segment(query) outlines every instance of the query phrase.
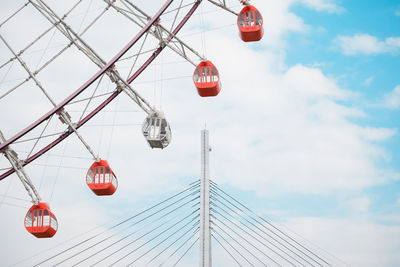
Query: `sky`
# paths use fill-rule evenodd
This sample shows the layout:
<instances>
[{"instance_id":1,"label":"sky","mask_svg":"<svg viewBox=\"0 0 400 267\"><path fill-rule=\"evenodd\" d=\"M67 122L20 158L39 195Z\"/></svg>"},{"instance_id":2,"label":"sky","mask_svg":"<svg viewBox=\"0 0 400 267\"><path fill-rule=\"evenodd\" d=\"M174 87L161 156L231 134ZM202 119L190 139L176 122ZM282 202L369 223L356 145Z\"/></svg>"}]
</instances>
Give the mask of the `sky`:
<instances>
[{"instance_id":1,"label":"sky","mask_svg":"<svg viewBox=\"0 0 400 267\"><path fill-rule=\"evenodd\" d=\"M194 67L168 49L133 83L133 87L153 105L164 112L171 126L173 137L171 144L162 151L149 148L141 134L141 124L146 116L126 95L122 95L80 131L102 158L108 159L119 180L118 192L110 198L98 198L86 188L84 177L93 160L76 137L72 136L26 169L44 200L49 202L59 221L60 229L52 240L38 240L28 234L23 227L23 219L30 205L28 197L15 174L0 182L0 209L2 213L0 225L0 264L10 265L59 243L75 235L139 210L185 187L200 176L200 131L206 127L210 131L211 157L211 179L262 216L297 233L352 266L398 266L400 261L400 156L399 128L400 94L400 2L392 0L377 1L303 0L252 1L264 18L263 40L256 43L243 43L238 36L235 17L205 1L178 36L216 65L222 80L222 91L216 98L199 98L191 80ZM0 100L0 129L7 137L11 137L50 109L50 104L33 82L29 82ZM96 72L97 67L72 47L38 76L57 104ZM114 11L101 19L83 37L105 60L111 59L140 29ZM18 52L49 25L32 6L0 27L0 33ZM43 42L39 42L24 58L33 69L67 43L60 34L51 32ZM83 1L81 9L68 19L72 28L81 30L105 5L101 2ZM0 95L26 76L21 67L16 63L0 70ZM22 5L23 1L6 1L0 13L0 22ZM164 1L136 1L148 14L154 14ZM71 4L47 1L59 14L64 13ZM8 49L1 43L1 65L12 56ZM100 84L98 93L113 90L112 84L105 79ZM73 105L67 108L75 120L83 107ZM21 144L12 146L21 155L26 155L28 145ZM53 132L61 131L60 124L51 122ZM228 2L236 11L240 8L234 0ZM1 168L8 166L5 158L0 156ZM121 63L121 73L126 74L130 69ZM11 252L24 250L23 256ZM171 17L165 19L166 24L171 23Z\"/></svg>"}]
</instances>

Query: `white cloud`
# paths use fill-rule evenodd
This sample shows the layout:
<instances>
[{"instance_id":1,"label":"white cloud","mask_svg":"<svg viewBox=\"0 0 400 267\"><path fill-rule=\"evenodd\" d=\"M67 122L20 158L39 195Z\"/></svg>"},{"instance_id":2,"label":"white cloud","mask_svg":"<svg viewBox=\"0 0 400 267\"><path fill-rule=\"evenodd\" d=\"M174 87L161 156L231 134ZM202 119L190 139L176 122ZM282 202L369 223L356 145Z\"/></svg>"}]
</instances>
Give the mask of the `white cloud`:
<instances>
[{"instance_id":1,"label":"white cloud","mask_svg":"<svg viewBox=\"0 0 400 267\"><path fill-rule=\"evenodd\" d=\"M324 75L320 69L316 68L309 68L302 65L296 65L289 69L283 76L284 80L286 86L294 90L292 93L298 93L303 97L307 99L313 98L314 99L324 98L337 99L346 99L352 94L348 91L345 91L340 89L337 85L334 79L330 79Z\"/></svg>"},{"instance_id":2,"label":"white cloud","mask_svg":"<svg viewBox=\"0 0 400 267\"><path fill-rule=\"evenodd\" d=\"M314 9L318 11L325 11L331 13L340 13L344 11L344 8L341 7L334 3L334 1L330 0L299 0L300 2L301 3L312 9Z\"/></svg>"},{"instance_id":3,"label":"white cloud","mask_svg":"<svg viewBox=\"0 0 400 267\"><path fill-rule=\"evenodd\" d=\"M400 85L398 86L396 86L393 91L389 93L384 96L384 103L387 108L394 109L399 109L400 107Z\"/></svg>"},{"instance_id":4,"label":"white cloud","mask_svg":"<svg viewBox=\"0 0 400 267\"><path fill-rule=\"evenodd\" d=\"M360 197L358 198L354 198L349 200L346 204L352 211L356 212L360 212L364 213L368 211L369 206L371 203L371 201L369 197Z\"/></svg>"},{"instance_id":5,"label":"white cloud","mask_svg":"<svg viewBox=\"0 0 400 267\"><path fill-rule=\"evenodd\" d=\"M383 128L364 127L359 133L361 137L369 141L383 141L394 136L396 133L396 131L391 129Z\"/></svg>"},{"instance_id":6,"label":"white cloud","mask_svg":"<svg viewBox=\"0 0 400 267\"><path fill-rule=\"evenodd\" d=\"M397 53L400 49L400 37L391 37L387 38L383 41L379 41L377 37L366 34L356 34L352 36L346 36L340 35L335 38L334 42L335 46L338 46L345 55L367 54L395 53Z\"/></svg>"},{"instance_id":7,"label":"white cloud","mask_svg":"<svg viewBox=\"0 0 400 267\"><path fill-rule=\"evenodd\" d=\"M400 255L398 251L400 248L400 228L397 224L391 225L379 225L371 222L365 219L330 219L307 217L290 219L288 226L296 232L300 234L331 253L352 266L397 266L400 261ZM321 250L318 252L327 257L333 257ZM343 265L343 262L337 261L339 266ZM311 245L310 246L318 251L319 250Z\"/></svg>"},{"instance_id":8,"label":"white cloud","mask_svg":"<svg viewBox=\"0 0 400 267\"><path fill-rule=\"evenodd\" d=\"M372 76L367 78L366 78L362 84L365 86L367 86L371 85L372 81L373 83L374 77Z\"/></svg>"},{"instance_id":9,"label":"white cloud","mask_svg":"<svg viewBox=\"0 0 400 267\"><path fill-rule=\"evenodd\" d=\"M242 79L230 75L235 72L236 63L221 68L225 76L223 82L226 89L223 93L225 105L230 107L234 102L236 107L222 113L224 120L213 124L215 129L211 134L217 146L216 151L227 151L227 154L218 156L218 167L215 176L222 182L232 183L238 187L267 194L279 189L316 193L339 190L352 190L382 182L382 173L374 165L374 160L386 154L373 142L390 138L393 134L392 130L357 126L347 118L364 116L362 110L339 104L338 100L349 100L356 96L338 86L335 80L326 76L320 69L296 65L281 73L274 73L266 69L251 65L259 53L234 48L234 43L231 47L238 51L237 55L240 59L241 73L242 77L253 77L259 81ZM224 62L228 58L221 58L224 53L220 50L214 55L220 55L218 61ZM240 166L232 167L229 162L240 162ZM231 90L235 88L246 88L246 90ZM210 110L211 114L218 111Z\"/></svg>"}]
</instances>

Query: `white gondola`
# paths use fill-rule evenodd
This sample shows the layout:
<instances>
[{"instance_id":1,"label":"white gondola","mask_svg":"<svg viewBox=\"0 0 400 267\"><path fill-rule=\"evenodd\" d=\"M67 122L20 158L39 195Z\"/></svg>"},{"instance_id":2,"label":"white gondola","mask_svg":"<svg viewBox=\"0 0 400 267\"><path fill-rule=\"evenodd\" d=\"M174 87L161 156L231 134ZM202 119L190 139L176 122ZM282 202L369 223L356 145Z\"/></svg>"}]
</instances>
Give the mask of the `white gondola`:
<instances>
[{"instance_id":1,"label":"white gondola","mask_svg":"<svg viewBox=\"0 0 400 267\"><path fill-rule=\"evenodd\" d=\"M157 111L149 114L145 120L143 124L142 131L144 136L149 144L151 148L160 148L162 149L168 146L171 140L172 135L171 134L171 130L169 125L162 112Z\"/></svg>"}]
</instances>

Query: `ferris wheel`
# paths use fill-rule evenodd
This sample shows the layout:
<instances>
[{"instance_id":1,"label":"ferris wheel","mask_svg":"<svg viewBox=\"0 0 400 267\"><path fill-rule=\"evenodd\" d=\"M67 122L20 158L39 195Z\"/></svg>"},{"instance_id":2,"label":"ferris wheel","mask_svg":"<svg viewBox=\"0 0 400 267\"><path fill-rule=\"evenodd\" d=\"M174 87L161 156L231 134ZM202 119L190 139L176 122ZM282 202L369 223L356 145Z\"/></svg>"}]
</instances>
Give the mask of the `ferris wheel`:
<instances>
[{"instance_id":1,"label":"ferris wheel","mask_svg":"<svg viewBox=\"0 0 400 267\"><path fill-rule=\"evenodd\" d=\"M29 0L13 11L0 21L0 41L9 54L1 56L0 69L1 88L0 93L0 106L10 106L16 91L30 89L26 95L27 99L33 94L46 99L48 105L30 111L29 118L42 111L40 116L23 129L10 129L6 136L0 130L0 151L10 164L0 169L0 181L15 173L21 181L33 204L26 214L24 223L27 231L38 238L48 238L54 236L58 228L57 218L38 192L25 167L39 158L70 136L75 135L92 157L93 163L88 169L85 179L88 188L99 196L112 195L118 188L117 176L110 164L93 149L90 141L81 133L80 129L122 93L126 95L147 115L142 125L143 136L151 148L162 149L170 144L172 135L170 126L163 112L150 103L132 84L155 60L166 48L194 66L191 76L199 97L216 97L222 89L220 73L214 63L190 46L178 34L202 3L202 0L191 1L183 0L167 0L153 16L149 14L130 0L108 0L98 1L96 8L92 8L88 17L89 9L80 14L85 18L78 23L75 19L78 15L77 11L84 0L79 0L64 10L62 14L46 0ZM138 30L136 35L132 38L107 61L102 57L94 44L88 42L85 37L90 34L95 34L96 25L101 24L101 18L112 12L113 16L124 17ZM221 0L207 0L213 5L237 17L236 22L240 38L243 42L256 42L263 38L263 19L261 14L249 1ZM90 70L94 73L77 88L69 88L69 92L60 99L53 97L55 84L47 85L46 79L54 81L57 75L63 76L63 73L53 74L57 69L57 61L63 57L67 59L71 50L92 63ZM41 25L48 25L43 29L38 30L34 22L31 26L32 31L25 32L22 28L19 34L15 34L16 20L25 16L28 11L41 18ZM21 156L16 153L18 146L22 146L29 151ZM62 86L69 87L69 82L67 78ZM37 52L37 47L46 47L41 52ZM63 40L62 44L53 45L58 40ZM14 103L13 108L19 110L18 103ZM10 115L2 111L2 116L6 117ZM71 64L80 64L74 60ZM89 71L79 75L88 75ZM81 110L79 114L72 110ZM126 29L116 29L121 32ZM108 90L102 91L105 86Z\"/></svg>"}]
</instances>

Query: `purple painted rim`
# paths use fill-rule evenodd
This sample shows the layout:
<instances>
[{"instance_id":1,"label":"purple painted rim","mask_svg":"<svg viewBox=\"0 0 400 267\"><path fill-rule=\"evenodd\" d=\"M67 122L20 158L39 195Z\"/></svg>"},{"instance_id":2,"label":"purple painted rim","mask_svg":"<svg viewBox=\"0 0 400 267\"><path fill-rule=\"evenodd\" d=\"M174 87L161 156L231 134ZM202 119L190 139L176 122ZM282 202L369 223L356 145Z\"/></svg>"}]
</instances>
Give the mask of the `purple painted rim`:
<instances>
[{"instance_id":1,"label":"purple painted rim","mask_svg":"<svg viewBox=\"0 0 400 267\"><path fill-rule=\"evenodd\" d=\"M67 104L80 94L103 74L142 37L159 18L162 14L169 6L173 0L168 0L164 5L148 23L116 56L91 78L71 95L50 111L19 133L0 145L0 152L4 151L8 146L29 132L51 116L58 112ZM69 136L73 132L69 131L62 134L56 139L46 146L25 160L23 166L27 165L44 154ZM90 113L77 123L77 129L82 126L99 112L114 99L118 96L121 91L116 91ZM129 84L137 78L151 63L161 52L165 46L160 46L146 61L127 81ZM173 31L172 34L168 38L168 42L178 33L195 11L201 2L195 2L192 7L186 15ZM12 168L0 175L0 181L12 174L16 171Z\"/></svg>"}]
</instances>

